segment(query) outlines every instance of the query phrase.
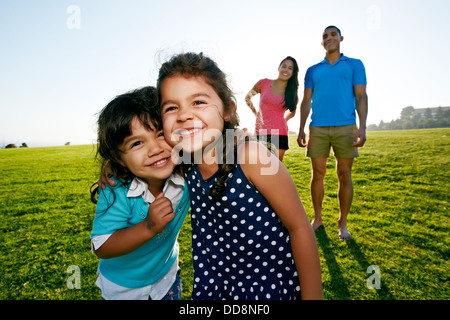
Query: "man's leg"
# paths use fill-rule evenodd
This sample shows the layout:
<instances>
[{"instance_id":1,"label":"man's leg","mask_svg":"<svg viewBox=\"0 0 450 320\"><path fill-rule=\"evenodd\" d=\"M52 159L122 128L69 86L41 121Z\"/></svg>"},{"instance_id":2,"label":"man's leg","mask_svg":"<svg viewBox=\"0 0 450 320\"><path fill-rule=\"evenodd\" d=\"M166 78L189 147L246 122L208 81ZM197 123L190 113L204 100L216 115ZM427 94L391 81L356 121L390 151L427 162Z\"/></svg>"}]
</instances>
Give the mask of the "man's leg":
<instances>
[{"instance_id":1,"label":"man's leg","mask_svg":"<svg viewBox=\"0 0 450 320\"><path fill-rule=\"evenodd\" d=\"M340 238L343 240L347 240L351 238L351 235L348 231L346 227L347 223L347 217L351 207L353 196L353 187L351 175L352 166L353 162L353 158L337 158L336 170L339 183L338 195L339 203L339 209L340 213L338 221L338 226Z\"/></svg>"},{"instance_id":2,"label":"man's leg","mask_svg":"<svg viewBox=\"0 0 450 320\"><path fill-rule=\"evenodd\" d=\"M314 230L315 230L323 224L322 219L322 206L324 195L324 179L326 172L327 157L321 157L319 158L311 158L312 171L311 186L311 195L314 211L314 219L311 224Z\"/></svg>"}]
</instances>

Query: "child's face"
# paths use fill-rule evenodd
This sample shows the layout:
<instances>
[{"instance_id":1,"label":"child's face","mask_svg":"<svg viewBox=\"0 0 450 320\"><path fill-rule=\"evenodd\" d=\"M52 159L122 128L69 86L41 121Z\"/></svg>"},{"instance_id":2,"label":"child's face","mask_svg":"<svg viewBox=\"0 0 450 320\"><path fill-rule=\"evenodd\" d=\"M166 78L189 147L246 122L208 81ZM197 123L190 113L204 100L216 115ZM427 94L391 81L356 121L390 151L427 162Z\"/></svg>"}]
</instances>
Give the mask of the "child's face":
<instances>
[{"instance_id":1,"label":"child's face","mask_svg":"<svg viewBox=\"0 0 450 320\"><path fill-rule=\"evenodd\" d=\"M171 153L172 149L166 142L162 131L157 131L151 124L151 130L148 130L136 117L132 120L131 129L131 135L125 138L123 142L119 147L120 151L120 156L119 163L123 166L127 167L133 174L145 180L150 185L157 180L163 180L168 178L171 174L175 166L171 158Z\"/></svg>"},{"instance_id":2,"label":"child's face","mask_svg":"<svg viewBox=\"0 0 450 320\"><path fill-rule=\"evenodd\" d=\"M185 77L180 75L176 75L163 80L161 88L162 115L163 121L164 135L171 145L190 153L199 150L204 150L205 147L217 139L221 137L224 126L224 122L229 120L229 112L224 112L223 104L213 87L208 84L202 77Z\"/></svg>"}]
</instances>

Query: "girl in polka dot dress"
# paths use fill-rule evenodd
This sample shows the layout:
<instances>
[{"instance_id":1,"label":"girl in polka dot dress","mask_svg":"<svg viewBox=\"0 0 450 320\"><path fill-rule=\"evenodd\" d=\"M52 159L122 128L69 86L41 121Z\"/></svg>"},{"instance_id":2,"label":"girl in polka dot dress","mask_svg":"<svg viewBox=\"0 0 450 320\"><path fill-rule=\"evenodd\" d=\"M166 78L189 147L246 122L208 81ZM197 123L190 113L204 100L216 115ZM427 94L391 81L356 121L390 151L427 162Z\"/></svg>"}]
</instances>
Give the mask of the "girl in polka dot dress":
<instances>
[{"instance_id":1,"label":"girl in polka dot dress","mask_svg":"<svg viewBox=\"0 0 450 320\"><path fill-rule=\"evenodd\" d=\"M235 144L235 133L238 122L235 100L227 84L224 74L212 60L202 54L184 53L175 56L161 66L158 81L158 91L163 119L164 135L185 165L185 174L191 195L191 209L194 280L192 299L250 299L322 299L322 292L320 263L315 237L291 176L283 164L260 143L246 139Z\"/></svg>"}]
</instances>

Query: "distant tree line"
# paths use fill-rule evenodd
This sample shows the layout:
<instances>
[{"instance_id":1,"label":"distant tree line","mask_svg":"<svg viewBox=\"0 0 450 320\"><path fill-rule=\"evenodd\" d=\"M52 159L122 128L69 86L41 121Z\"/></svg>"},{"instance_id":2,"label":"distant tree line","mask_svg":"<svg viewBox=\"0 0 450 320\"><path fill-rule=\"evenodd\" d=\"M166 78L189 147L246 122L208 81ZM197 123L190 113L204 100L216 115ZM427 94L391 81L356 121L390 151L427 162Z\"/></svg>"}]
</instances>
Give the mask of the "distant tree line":
<instances>
[{"instance_id":1,"label":"distant tree line","mask_svg":"<svg viewBox=\"0 0 450 320\"><path fill-rule=\"evenodd\" d=\"M424 108L416 109L412 106L409 106L402 109L401 114L399 118L390 122L384 122L382 119L378 125L374 124L369 125L367 129L370 131L381 130L397 130L412 129L435 128L439 128L450 127L450 107Z\"/></svg>"}]
</instances>

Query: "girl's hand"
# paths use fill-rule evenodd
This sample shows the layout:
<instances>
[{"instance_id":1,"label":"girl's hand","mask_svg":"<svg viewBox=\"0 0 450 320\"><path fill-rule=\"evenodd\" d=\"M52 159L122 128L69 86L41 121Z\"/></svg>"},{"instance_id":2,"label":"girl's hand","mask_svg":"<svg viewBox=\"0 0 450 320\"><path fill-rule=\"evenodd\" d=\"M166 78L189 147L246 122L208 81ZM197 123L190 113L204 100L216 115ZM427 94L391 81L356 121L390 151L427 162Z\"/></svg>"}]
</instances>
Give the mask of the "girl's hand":
<instances>
[{"instance_id":1,"label":"girl's hand","mask_svg":"<svg viewBox=\"0 0 450 320\"><path fill-rule=\"evenodd\" d=\"M163 231L165 227L168 223L174 219L175 215L173 211L172 204L170 200L165 197L163 193L160 193L156 198L154 202L150 204L147 217L147 227L154 235L158 234Z\"/></svg>"},{"instance_id":2,"label":"girl's hand","mask_svg":"<svg viewBox=\"0 0 450 320\"><path fill-rule=\"evenodd\" d=\"M114 174L112 170L109 161L104 168L99 179L97 183L100 188L104 190L106 187L106 185L114 186L115 185L115 181L109 178L109 176Z\"/></svg>"},{"instance_id":3,"label":"girl's hand","mask_svg":"<svg viewBox=\"0 0 450 320\"><path fill-rule=\"evenodd\" d=\"M235 129L235 133L234 144L236 145L242 140L247 140L252 137L252 133L249 132L247 128L242 128L244 129Z\"/></svg>"}]
</instances>

